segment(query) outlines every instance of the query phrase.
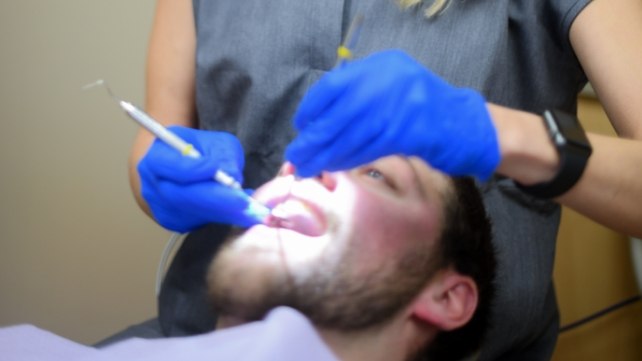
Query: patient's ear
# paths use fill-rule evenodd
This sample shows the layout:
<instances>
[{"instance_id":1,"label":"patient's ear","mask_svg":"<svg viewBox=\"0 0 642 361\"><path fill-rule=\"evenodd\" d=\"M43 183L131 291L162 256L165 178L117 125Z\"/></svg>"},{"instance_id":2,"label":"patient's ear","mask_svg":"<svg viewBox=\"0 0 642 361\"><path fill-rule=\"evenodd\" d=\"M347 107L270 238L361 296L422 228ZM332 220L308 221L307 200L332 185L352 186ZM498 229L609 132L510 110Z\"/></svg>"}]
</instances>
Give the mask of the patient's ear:
<instances>
[{"instance_id":1,"label":"patient's ear","mask_svg":"<svg viewBox=\"0 0 642 361\"><path fill-rule=\"evenodd\" d=\"M478 290L476 285L471 277L462 275L451 268L440 271L413 302L412 307L412 314L415 318L432 325L441 330L449 331L463 326L471 319L478 304Z\"/></svg>"}]
</instances>

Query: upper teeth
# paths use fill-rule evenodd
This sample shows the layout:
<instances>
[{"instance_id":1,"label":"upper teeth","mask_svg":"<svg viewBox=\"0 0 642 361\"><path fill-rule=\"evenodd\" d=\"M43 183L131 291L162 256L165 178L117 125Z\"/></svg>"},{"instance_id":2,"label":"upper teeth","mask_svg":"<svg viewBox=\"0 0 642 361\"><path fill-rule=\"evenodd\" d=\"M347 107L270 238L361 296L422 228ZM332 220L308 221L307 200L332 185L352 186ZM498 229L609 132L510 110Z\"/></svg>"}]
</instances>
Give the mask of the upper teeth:
<instances>
[{"instance_id":1,"label":"upper teeth","mask_svg":"<svg viewBox=\"0 0 642 361\"><path fill-rule=\"evenodd\" d=\"M271 214L278 218L286 219L295 214L300 214L305 212L309 212L309 207L302 202L297 200L287 200L273 208Z\"/></svg>"},{"instance_id":2,"label":"upper teeth","mask_svg":"<svg viewBox=\"0 0 642 361\"><path fill-rule=\"evenodd\" d=\"M276 206L278 207L273 208L271 212L271 215L277 218L284 219L288 217L288 213L284 210L284 207Z\"/></svg>"}]
</instances>

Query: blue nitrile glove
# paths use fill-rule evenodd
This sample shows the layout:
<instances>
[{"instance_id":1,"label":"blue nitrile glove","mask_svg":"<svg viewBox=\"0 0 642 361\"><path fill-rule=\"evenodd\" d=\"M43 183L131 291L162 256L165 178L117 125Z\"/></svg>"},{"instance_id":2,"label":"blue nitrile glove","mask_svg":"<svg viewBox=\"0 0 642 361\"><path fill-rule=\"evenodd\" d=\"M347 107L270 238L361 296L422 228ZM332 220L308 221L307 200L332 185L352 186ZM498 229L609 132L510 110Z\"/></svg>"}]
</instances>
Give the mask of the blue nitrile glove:
<instances>
[{"instance_id":1,"label":"blue nitrile glove","mask_svg":"<svg viewBox=\"0 0 642 361\"><path fill-rule=\"evenodd\" d=\"M173 126L168 129L194 146L203 155L198 159L183 156L179 151L156 139L137 167L140 176L143 196L157 222L167 229L178 232L186 232L208 223L224 223L247 227L258 222L242 212L247 208L247 201L238 194L244 191L230 189L214 181L213 177L217 169L223 170L240 183L242 182L242 169L244 165L244 157L241 144L236 137L228 133L200 130L183 127Z\"/></svg>"},{"instance_id":2,"label":"blue nitrile glove","mask_svg":"<svg viewBox=\"0 0 642 361\"><path fill-rule=\"evenodd\" d=\"M303 99L294 118L294 125L300 133L286 149L286 158L296 166L298 175L305 177L316 175L325 170L331 171L352 168L375 160L383 156L398 154L421 157L435 168L452 175L473 175L481 179L487 179L499 164L500 156L496 132L487 110L485 100L480 94L471 89L457 88L449 84L400 51L384 51L350 63L327 74L313 86Z\"/></svg>"}]
</instances>

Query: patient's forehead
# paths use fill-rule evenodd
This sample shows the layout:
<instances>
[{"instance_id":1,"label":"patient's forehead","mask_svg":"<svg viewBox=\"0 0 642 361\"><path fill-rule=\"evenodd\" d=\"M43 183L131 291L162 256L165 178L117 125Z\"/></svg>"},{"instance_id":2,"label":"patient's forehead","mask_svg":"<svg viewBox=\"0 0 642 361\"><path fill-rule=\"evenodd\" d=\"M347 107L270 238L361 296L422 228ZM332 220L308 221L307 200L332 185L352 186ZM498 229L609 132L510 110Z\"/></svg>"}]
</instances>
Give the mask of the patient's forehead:
<instances>
[{"instance_id":1,"label":"patient's forehead","mask_svg":"<svg viewBox=\"0 0 642 361\"><path fill-rule=\"evenodd\" d=\"M451 178L442 172L431 167L430 165L420 158L414 157L408 157L407 161L413 169L416 175L418 182L417 186L423 194L424 194L428 197L432 198L436 196L443 200L451 195L454 189L454 185Z\"/></svg>"}]
</instances>

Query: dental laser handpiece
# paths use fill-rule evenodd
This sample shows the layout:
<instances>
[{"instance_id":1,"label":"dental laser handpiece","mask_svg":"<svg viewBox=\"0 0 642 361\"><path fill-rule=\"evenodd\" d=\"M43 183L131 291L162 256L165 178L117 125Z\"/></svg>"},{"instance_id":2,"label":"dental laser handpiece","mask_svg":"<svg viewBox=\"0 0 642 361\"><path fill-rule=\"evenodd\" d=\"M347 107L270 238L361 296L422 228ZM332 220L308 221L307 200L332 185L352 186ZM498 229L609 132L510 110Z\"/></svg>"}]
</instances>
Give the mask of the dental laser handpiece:
<instances>
[{"instance_id":1,"label":"dental laser handpiece","mask_svg":"<svg viewBox=\"0 0 642 361\"><path fill-rule=\"evenodd\" d=\"M193 158L200 158L202 154L191 144L186 142L159 123L146 113L131 103L120 99L116 99L120 107L135 121L155 136L160 139L183 155ZM248 206L244 212L257 220L261 223L265 223L272 210L248 195L234 178L221 170L217 170L214 175L213 179L217 182L236 191L244 199L248 202Z\"/></svg>"}]
</instances>

